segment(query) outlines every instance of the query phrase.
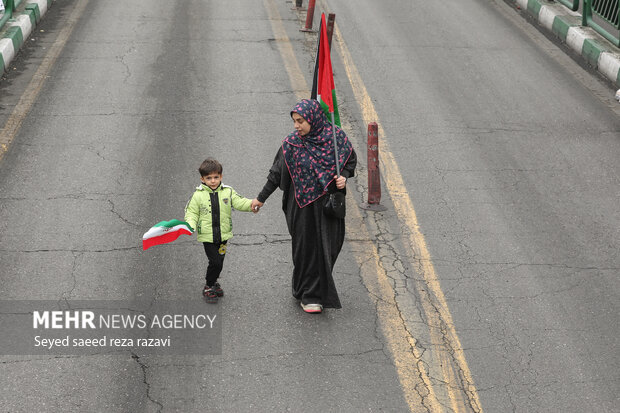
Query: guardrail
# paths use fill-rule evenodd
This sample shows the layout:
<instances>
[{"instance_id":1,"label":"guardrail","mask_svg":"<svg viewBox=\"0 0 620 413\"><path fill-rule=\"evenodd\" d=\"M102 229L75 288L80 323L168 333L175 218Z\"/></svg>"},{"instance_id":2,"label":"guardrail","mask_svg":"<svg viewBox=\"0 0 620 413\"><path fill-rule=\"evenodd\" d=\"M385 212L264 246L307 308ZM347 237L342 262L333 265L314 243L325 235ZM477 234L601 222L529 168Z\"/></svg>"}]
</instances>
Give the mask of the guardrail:
<instances>
[{"instance_id":1,"label":"guardrail","mask_svg":"<svg viewBox=\"0 0 620 413\"><path fill-rule=\"evenodd\" d=\"M620 39L619 4L618 0L583 0L582 25L591 27L605 38L616 46L620 47ZM616 34L611 33L599 24L593 19L593 15L605 22L618 31Z\"/></svg>"},{"instance_id":2,"label":"guardrail","mask_svg":"<svg viewBox=\"0 0 620 413\"><path fill-rule=\"evenodd\" d=\"M5 24L5 23L12 19L13 15L17 8L25 0L0 0L0 1L4 6L4 13L0 12L0 30Z\"/></svg>"},{"instance_id":3,"label":"guardrail","mask_svg":"<svg viewBox=\"0 0 620 413\"><path fill-rule=\"evenodd\" d=\"M12 16L13 12L15 8L14 4L14 0L0 0L2 3L4 7L3 13L4 14L0 14L0 30L4 25ZM0 11L0 13L2 13L2 11Z\"/></svg>"}]
</instances>

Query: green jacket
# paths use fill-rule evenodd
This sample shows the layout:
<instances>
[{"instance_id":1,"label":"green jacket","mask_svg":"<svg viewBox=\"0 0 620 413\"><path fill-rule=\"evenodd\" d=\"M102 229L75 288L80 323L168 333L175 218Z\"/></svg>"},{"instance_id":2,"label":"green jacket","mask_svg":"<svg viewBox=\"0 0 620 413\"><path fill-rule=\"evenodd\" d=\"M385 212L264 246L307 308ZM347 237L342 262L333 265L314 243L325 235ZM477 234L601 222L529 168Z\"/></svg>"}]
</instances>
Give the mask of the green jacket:
<instances>
[{"instance_id":1,"label":"green jacket","mask_svg":"<svg viewBox=\"0 0 620 413\"><path fill-rule=\"evenodd\" d=\"M197 238L199 242L220 243L229 239L233 236L232 229L232 220L231 213L233 208L240 211L251 212L251 200L240 196L232 187L221 184L215 191L202 183L196 190L187 204L185 208L185 221L198 233Z\"/></svg>"}]
</instances>

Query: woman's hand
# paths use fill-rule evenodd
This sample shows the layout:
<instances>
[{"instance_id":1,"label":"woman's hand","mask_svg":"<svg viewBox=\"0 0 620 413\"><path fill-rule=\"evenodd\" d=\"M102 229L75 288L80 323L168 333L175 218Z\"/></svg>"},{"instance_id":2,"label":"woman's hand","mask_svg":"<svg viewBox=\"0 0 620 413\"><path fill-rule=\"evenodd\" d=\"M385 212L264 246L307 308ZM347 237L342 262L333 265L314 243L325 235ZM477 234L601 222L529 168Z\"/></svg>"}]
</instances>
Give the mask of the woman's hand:
<instances>
[{"instance_id":1,"label":"woman's hand","mask_svg":"<svg viewBox=\"0 0 620 413\"><path fill-rule=\"evenodd\" d=\"M256 198L252 200L251 207L252 212L257 213L264 204L256 199Z\"/></svg>"},{"instance_id":2,"label":"woman's hand","mask_svg":"<svg viewBox=\"0 0 620 413\"><path fill-rule=\"evenodd\" d=\"M344 189L346 185L346 180L347 180L344 176L340 175L342 176L335 176L336 180L336 187L339 189Z\"/></svg>"}]
</instances>

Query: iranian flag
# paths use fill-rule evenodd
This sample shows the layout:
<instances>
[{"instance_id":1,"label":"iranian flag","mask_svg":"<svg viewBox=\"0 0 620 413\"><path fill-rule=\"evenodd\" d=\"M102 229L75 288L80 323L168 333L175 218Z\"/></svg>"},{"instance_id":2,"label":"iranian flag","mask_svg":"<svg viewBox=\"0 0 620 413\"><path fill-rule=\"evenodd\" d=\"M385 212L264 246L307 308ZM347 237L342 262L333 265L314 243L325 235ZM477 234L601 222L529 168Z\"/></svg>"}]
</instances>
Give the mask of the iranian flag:
<instances>
[{"instance_id":1,"label":"iranian flag","mask_svg":"<svg viewBox=\"0 0 620 413\"><path fill-rule=\"evenodd\" d=\"M191 235L193 234L193 230L190 225L186 222L174 219L170 221L163 221L156 224L144 234L142 239L143 245L143 251L153 246L172 242L178 238L181 234Z\"/></svg>"},{"instance_id":2,"label":"iranian flag","mask_svg":"<svg viewBox=\"0 0 620 413\"><path fill-rule=\"evenodd\" d=\"M315 99L319 101L328 119L332 119L333 112L333 120L336 125L341 126L340 121L337 104L336 95L331 62L329 42L328 42L326 22L324 13L322 13L318 40L317 55L311 95L311 99Z\"/></svg>"}]
</instances>

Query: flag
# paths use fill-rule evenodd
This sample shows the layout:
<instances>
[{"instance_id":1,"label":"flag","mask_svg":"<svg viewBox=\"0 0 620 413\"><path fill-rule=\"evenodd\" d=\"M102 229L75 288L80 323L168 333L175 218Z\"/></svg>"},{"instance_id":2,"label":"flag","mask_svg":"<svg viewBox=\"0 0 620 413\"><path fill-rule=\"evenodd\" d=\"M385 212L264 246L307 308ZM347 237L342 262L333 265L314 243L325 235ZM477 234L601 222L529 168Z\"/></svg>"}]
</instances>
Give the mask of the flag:
<instances>
[{"instance_id":1,"label":"flag","mask_svg":"<svg viewBox=\"0 0 620 413\"><path fill-rule=\"evenodd\" d=\"M336 125L341 126L340 121L337 104L335 86L333 76L329 44L327 36L327 30L324 13L322 13L318 40L317 55L315 62L315 70L313 78L313 83L311 95L311 99L315 99L319 101L328 119L332 119L330 113L334 112L334 121Z\"/></svg>"},{"instance_id":2,"label":"flag","mask_svg":"<svg viewBox=\"0 0 620 413\"><path fill-rule=\"evenodd\" d=\"M193 230L190 225L186 222L174 219L170 221L162 221L155 225L144 234L142 239L143 245L143 251L153 246L171 242L177 239L181 234L191 235L193 234Z\"/></svg>"}]
</instances>

